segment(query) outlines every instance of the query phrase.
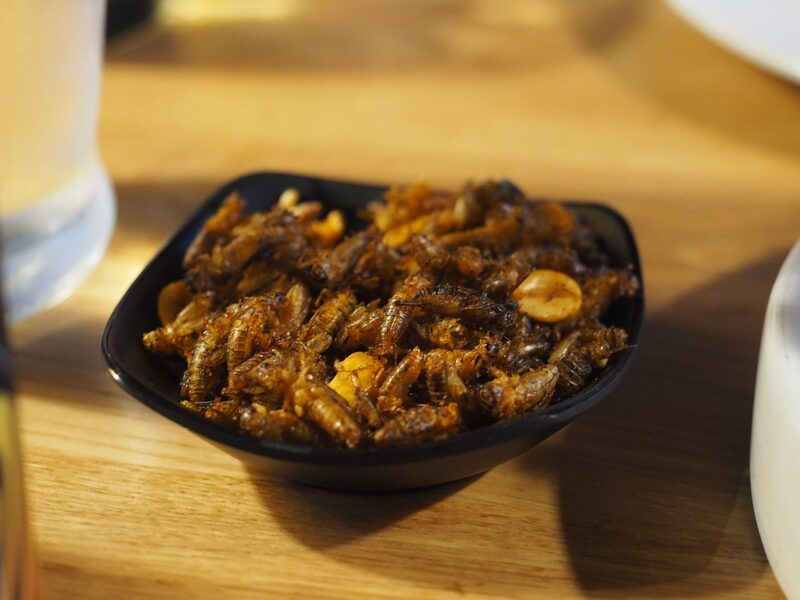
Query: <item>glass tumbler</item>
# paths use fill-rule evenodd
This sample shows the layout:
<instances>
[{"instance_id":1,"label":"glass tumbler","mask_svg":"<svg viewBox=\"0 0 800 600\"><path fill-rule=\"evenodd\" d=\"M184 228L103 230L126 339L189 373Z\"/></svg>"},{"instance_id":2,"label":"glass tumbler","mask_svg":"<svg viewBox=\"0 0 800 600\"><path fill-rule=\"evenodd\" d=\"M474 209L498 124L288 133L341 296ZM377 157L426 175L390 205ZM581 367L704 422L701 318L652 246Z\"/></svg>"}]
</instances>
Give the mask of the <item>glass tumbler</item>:
<instances>
[{"instance_id":1,"label":"glass tumbler","mask_svg":"<svg viewBox=\"0 0 800 600\"><path fill-rule=\"evenodd\" d=\"M4 243L2 267L8 319L13 322L61 300L70 294L100 259L108 243L115 219L115 198L108 176L97 152L96 135L102 61L105 0L0 0L0 230Z\"/></svg>"}]
</instances>

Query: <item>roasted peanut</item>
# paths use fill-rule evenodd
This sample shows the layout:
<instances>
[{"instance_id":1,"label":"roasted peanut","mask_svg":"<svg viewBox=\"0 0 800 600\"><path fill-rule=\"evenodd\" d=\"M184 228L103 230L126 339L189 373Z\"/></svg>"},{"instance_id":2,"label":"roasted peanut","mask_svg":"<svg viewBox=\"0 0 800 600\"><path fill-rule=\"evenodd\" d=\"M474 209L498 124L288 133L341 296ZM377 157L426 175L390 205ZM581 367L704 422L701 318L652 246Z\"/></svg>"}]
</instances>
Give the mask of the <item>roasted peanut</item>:
<instances>
[{"instance_id":1,"label":"roasted peanut","mask_svg":"<svg viewBox=\"0 0 800 600\"><path fill-rule=\"evenodd\" d=\"M561 272L544 269L538 269L531 272L514 291L510 297L519 304L519 311L538 321L549 323L555 323L573 317L580 311L582 300L581 288L575 280Z\"/></svg>"}]
</instances>

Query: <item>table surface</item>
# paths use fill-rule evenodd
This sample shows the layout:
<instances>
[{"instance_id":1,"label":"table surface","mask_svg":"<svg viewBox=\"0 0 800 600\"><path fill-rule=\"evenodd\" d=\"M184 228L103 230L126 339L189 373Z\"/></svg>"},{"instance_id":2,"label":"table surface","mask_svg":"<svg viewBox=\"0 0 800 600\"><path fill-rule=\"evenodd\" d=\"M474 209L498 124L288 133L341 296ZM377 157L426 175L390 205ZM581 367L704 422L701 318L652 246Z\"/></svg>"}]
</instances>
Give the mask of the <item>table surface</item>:
<instances>
[{"instance_id":1,"label":"table surface","mask_svg":"<svg viewBox=\"0 0 800 600\"><path fill-rule=\"evenodd\" d=\"M759 335L770 284L800 229L800 90L740 61L697 34L660 3L634 0L558 1L376 1L197 3L175 0L163 21L110 44L104 74L100 145L119 197L117 229L105 259L70 300L13 328L28 495L44 588L50 598L311 597L435 598L672 597L767 598L782 597L759 542L748 482L748 444ZM114 304L159 245L212 190L237 174L255 170L285 170L373 182L429 181L438 186L455 187L468 178L509 176L532 196L599 199L626 214L637 234L644 265L648 310L645 338L630 376L612 398L533 450L475 479L422 491L380 496L339 494L305 487L246 471L240 463L134 401L113 384L99 361L99 335ZM222 6L260 14L206 14Z\"/></svg>"}]
</instances>

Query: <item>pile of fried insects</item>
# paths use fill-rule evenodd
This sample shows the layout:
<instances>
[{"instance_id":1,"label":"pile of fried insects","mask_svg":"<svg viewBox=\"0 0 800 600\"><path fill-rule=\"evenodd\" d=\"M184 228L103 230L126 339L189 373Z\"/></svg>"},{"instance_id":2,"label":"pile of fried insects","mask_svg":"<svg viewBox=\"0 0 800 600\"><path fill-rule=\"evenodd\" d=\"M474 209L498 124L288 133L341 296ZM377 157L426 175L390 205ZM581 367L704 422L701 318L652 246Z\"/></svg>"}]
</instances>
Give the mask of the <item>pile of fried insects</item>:
<instances>
[{"instance_id":1,"label":"pile of fried insects","mask_svg":"<svg viewBox=\"0 0 800 600\"><path fill-rule=\"evenodd\" d=\"M512 183L487 181L452 194L439 193L422 184L392 189L365 207L348 235L344 215L288 188L270 211L245 214L243 199L234 192L207 221L184 254L184 279L165 285L156 302L162 326L144 335L145 348L160 355L182 357L187 364L180 386L183 406L217 423L265 439L309 445L355 447L405 445L446 438L469 429L539 411L576 393L590 381L594 370L604 367L612 354L626 348L627 332L601 323L611 301L638 293L640 283L629 269L611 269L594 233L562 204L528 200Z\"/></svg>"}]
</instances>

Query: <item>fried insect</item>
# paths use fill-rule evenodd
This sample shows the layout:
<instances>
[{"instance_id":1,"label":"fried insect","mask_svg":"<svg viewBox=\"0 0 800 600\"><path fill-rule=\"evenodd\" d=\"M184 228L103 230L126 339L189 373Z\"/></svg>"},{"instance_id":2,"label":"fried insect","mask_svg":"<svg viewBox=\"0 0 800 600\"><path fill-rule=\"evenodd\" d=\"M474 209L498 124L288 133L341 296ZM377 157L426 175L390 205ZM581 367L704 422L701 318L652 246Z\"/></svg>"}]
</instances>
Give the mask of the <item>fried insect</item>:
<instances>
[{"instance_id":1,"label":"fried insect","mask_svg":"<svg viewBox=\"0 0 800 600\"><path fill-rule=\"evenodd\" d=\"M347 318L355 308L355 295L348 290L337 294L322 304L311 317L302 334L300 339L309 350L318 353L326 351L331 345L335 337Z\"/></svg>"},{"instance_id":2,"label":"fried insect","mask_svg":"<svg viewBox=\"0 0 800 600\"><path fill-rule=\"evenodd\" d=\"M264 332L269 328L275 328L277 324L276 313L277 298L272 294L247 298L230 308L228 312L232 314L232 323L227 342L226 355L227 370L229 374L252 355L255 349L257 339L264 336Z\"/></svg>"},{"instance_id":3,"label":"fried insect","mask_svg":"<svg viewBox=\"0 0 800 600\"><path fill-rule=\"evenodd\" d=\"M525 219L523 230L525 236L530 236L543 242L551 242L564 246L576 226L575 218L567 208L556 202L543 201L528 204L529 218Z\"/></svg>"},{"instance_id":4,"label":"fried insect","mask_svg":"<svg viewBox=\"0 0 800 600\"><path fill-rule=\"evenodd\" d=\"M527 248L512 252L509 256L498 259L491 264L479 285L480 289L494 297L504 297L517 287L524 277L529 274L536 260L537 248Z\"/></svg>"},{"instance_id":5,"label":"fried insect","mask_svg":"<svg viewBox=\"0 0 800 600\"><path fill-rule=\"evenodd\" d=\"M473 337L472 331L458 319L453 317L443 317L435 316L425 320L414 320L413 326L416 333L431 346L450 350L461 349L469 345Z\"/></svg>"},{"instance_id":6,"label":"fried insect","mask_svg":"<svg viewBox=\"0 0 800 600\"><path fill-rule=\"evenodd\" d=\"M506 321L511 317L511 313L506 307L490 298L487 294L466 287L449 285L440 285L417 292L410 300L397 302L402 306L416 306L427 312L445 316L484 321Z\"/></svg>"},{"instance_id":7,"label":"fried insect","mask_svg":"<svg viewBox=\"0 0 800 600\"><path fill-rule=\"evenodd\" d=\"M301 283L296 283L287 291L278 312L279 316L279 329L281 333L287 336L292 336L298 333L307 316L311 306L311 296L307 287Z\"/></svg>"},{"instance_id":8,"label":"fried insect","mask_svg":"<svg viewBox=\"0 0 800 600\"><path fill-rule=\"evenodd\" d=\"M271 264L264 262L257 262L246 267L243 271L241 277L236 285L236 291L239 297L243 297L248 296L261 291L266 291L274 288L274 283L283 273L279 268Z\"/></svg>"},{"instance_id":9,"label":"fried insect","mask_svg":"<svg viewBox=\"0 0 800 600\"><path fill-rule=\"evenodd\" d=\"M282 409L270 410L261 404L255 402L241 411L238 422L241 429L253 436L259 438L285 442L290 442L316 446L325 445L325 439L318 430L304 422L294 414Z\"/></svg>"},{"instance_id":10,"label":"fried insect","mask_svg":"<svg viewBox=\"0 0 800 600\"><path fill-rule=\"evenodd\" d=\"M614 327L598 329L581 338L581 331L574 332L560 343L554 350L549 359L549 363L557 365L560 372L558 386L559 394L566 397L584 388L595 368L603 368L612 354L626 348L627 334L624 330Z\"/></svg>"},{"instance_id":11,"label":"fried insect","mask_svg":"<svg viewBox=\"0 0 800 600\"><path fill-rule=\"evenodd\" d=\"M223 203L214 215L206 221L198 234L189 246L184 256L183 263L184 268L188 269L195 263L200 256L208 254L213 247L215 242L229 233L232 228L240 221L245 204L238 192L233 192Z\"/></svg>"},{"instance_id":12,"label":"fried insect","mask_svg":"<svg viewBox=\"0 0 800 600\"><path fill-rule=\"evenodd\" d=\"M207 322L195 345L184 376L181 387L181 396L196 404L205 401L213 394L224 374L226 354L227 349L226 344L229 334L231 325L231 317L226 314L221 314Z\"/></svg>"},{"instance_id":13,"label":"fried insect","mask_svg":"<svg viewBox=\"0 0 800 600\"><path fill-rule=\"evenodd\" d=\"M454 368L459 377L466 381L469 381L479 376L479 375L488 362L490 358L495 352L495 348L493 344L483 343L475 348L468 350L458 350L446 352L445 357Z\"/></svg>"},{"instance_id":14,"label":"fried insect","mask_svg":"<svg viewBox=\"0 0 800 600\"><path fill-rule=\"evenodd\" d=\"M435 404L443 405L451 401L460 404L464 402L470 393L459 373L459 367L448 352L440 349L429 351L426 357L425 364L425 370L427 390L431 401Z\"/></svg>"},{"instance_id":15,"label":"fried insect","mask_svg":"<svg viewBox=\"0 0 800 600\"><path fill-rule=\"evenodd\" d=\"M585 344L584 349L587 355L596 367L605 367L609 357L613 354L628 347L626 343L628 336L626 331L617 327L609 327L607 328L602 328L594 332Z\"/></svg>"},{"instance_id":16,"label":"fried insect","mask_svg":"<svg viewBox=\"0 0 800 600\"><path fill-rule=\"evenodd\" d=\"M204 327L210 315L214 300L211 294L204 293L195 295L180 311L172 322L168 323L150 332L144 333L143 342L146 348L152 352L166 356L173 355L181 356L188 362L194 350L198 336Z\"/></svg>"},{"instance_id":17,"label":"fried insect","mask_svg":"<svg viewBox=\"0 0 800 600\"><path fill-rule=\"evenodd\" d=\"M322 213L324 209L320 202L312 201L298 204L289 210L300 225L308 223L311 229L322 228L322 238L317 240L328 246L337 240L341 233L337 235L333 230L335 226L336 216L332 217L331 230L327 231L328 225L323 221L321 222L316 220ZM343 232L343 221L339 229ZM328 235L332 238L329 244Z\"/></svg>"},{"instance_id":18,"label":"fried insect","mask_svg":"<svg viewBox=\"0 0 800 600\"><path fill-rule=\"evenodd\" d=\"M245 400L240 394L227 397L219 398L201 403L195 404L187 400L180 402L184 407L223 427L228 428L236 427L239 413L245 401Z\"/></svg>"},{"instance_id":19,"label":"fried insect","mask_svg":"<svg viewBox=\"0 0 800 600\"><path fill-rule=\"evenodd\" d=\"M408 394L411 387L418 379L423 369L425 358L424 353L416 346L389 372L380 389L377 400L377 407L380 412L387 415L396 414L402 410L408 401Z\"/></svg>"},{"instance_id":20,"label":"fried insect","mask_svg":"<svg viewBox=\"0 0 800 600\"><path fill-rule=\"evenodd\" d=\"M354 391L355 396L351 406L353 411L363 426L371 430L378 429L382 424L382 418L370 395L362 384L361 380L355 372L351 372L347 374L350 381L350 385Z\"/></svg>"},{"instance_id":21,"label":"fried insect","mask_svg":"<svg viewBox=\"0 0 800 600\"><path fill-rule=\"evenodd\" d=\"M384 316L385 309L379 307L379 301L374 301L368 305L359 305L350 315L337 340L338 344L344 348L369 347L375 344L377 339Z\"/></svg>"},{"instance_id":22,"label":"fried insect","mask_svg":"<svg viewBox=\"0 0 800 600\"><path fill-rule=\"evenodd\" d=\"M437 242L423 235L416 235L411 238L412 253L419 267L433 274L439 274L446 268L450 261L450 255L447 249Z\"/></svg>"},{"instance_id":23,"label":"fried insect","mask_svg":"<svg viewBox=\"0 0 800 600\"><path fill-rule=\"evenodd\" d=\"M442 404L447 398L447 376L448 366L440 352L430 351L426 357L424 367L425 370L426 384L428 395L432 402L436 404Z\"/></svg>"},{"instance_id":24,"label":"fried insect","mask_svg":"<svg viewBox=\"0 0 800 600\"><path fill-rule=\"evenodd\" d=\"M374 434L374 441L377 446L390 446L411 445L429 441L434 441L448 438L458 433L461 427L459 411L453 403L445 406L419 405L411 408L389 421Z\"/></svg>"},{"instance_id":25,"label":"fried insect","mask_svg":"<svg viewBox=\"0 0 800 600\"><path fill-rule=\"evenodd\" d=\"M305 239L301 234L296 220L290 212L276 206L268 213L255 213L247 217L238 219L228 232L222 233L216 232L211 238L202 231L198 239L204 240L213 239L211 246L208 242L198 243L195 251L186 254L192 257L186 265L186 281L193 290L219 290L225 288L236 289L236 282L250 262L256 260L268 248L274 249L270 254L270 262L279 267L292 266L298 255L304 249ZM195 243L189 248L192 251Z\"/></svg>"},{"instance_id":26,"label":"fried insect","mask_svg":"<svg viewBox=\"0 0 800 600\"><path fill-rule=\"evenodd\" d=\"M554 394L559 376L559 367L555 365L547 365L538 369L529 371L521 375L510 376L501 372L492 380L482 385L478 392L478 399L485 410L495 418L501 420L511 419L534 410L539 410L547 406Z\"/></svg>"},{"instance_id":27,"label":"fried insect","mask_svg":"<svg viewBox=\"0 0 800 600\"><path fill-rule=\"evenodd\" d=\"M366 248L376 235L376 231L373 227L358 233L340 243L332 249L320 251L308 264L307 271L309 278L316 284L322 287L335 288L346 279Z\"/></svg>"},{"instance_id":28,"label":"fried insect","mask_svg":"<svg viewBox=\"0 0 800 600\"><path fill-rule=\"evenodd\" d=\"M520 335L515 337L508 343L501 346L494 364L510 374L517 374L542 365L547 354L551 347L549 340L545 337L540 337L534 334L527 336Z\"/></svg>"},{"instance_id":29,"label":"fried insect","mask_svg":"<svg viewBox=\"0 0 800 600\"><path fill-rule=\"evenodd\" d=\"M336 392L326 385L315 381L307 376L299 380L293 395L292 405L295 415L315 425L327 433L333 441L340 445L353 448L360 444L363 434L361 427L345 401Z\"/></svg>"},{"instance_id":30,"label":"fried insect","mask_svg":"<svg viewBox=\"0 0 800 600\"><path fill-rule=\"evenodd\" d=\"M456 249L453 261L457 270L466 280L470 281L476 279L485 269L486 263L480 250L473 246L461 246Z\"/></svg>"},{"instance_id":31,"label":"fried insect","mask_svg":"<svg viewBox=\"0 0 800 600\"><path fill-rule=\"evenodd\" d=\"M288 390L297 378L299 369L298 358L294 353L277 350L273 348L255 355L229 372L228 387L229 391L244 392L254 395L265 395L273 397L279 401Z\"/></svg>"},{"instance_id":32,"label":"fried insect","mask_svg":"<svg viewBox=\"0 0 800 600\"><path fill-rule=\"evenodd\" d=\"M252 215L233 228L231 241L222 246L215 246L210 255L210 263L208 269L213 277L221 277L239 272L259 251L269 246L276 246L281 244L284 250L291 245L287 243L298 234L292 226L296 224L291 213L283 212L279 214L269 213Z\"/></svg>"},{"instance_id":33,"label":"fried insect","mask_svg":"<svg viewBox=\"0 0 800 600\"><path fill-rule=\"evenodd\" d=\"M603 270L598 273L589 277L582 285L582 306L579 314L581 318L598 319L606 311L611 303L618 298L634 296L640 289L639 281L633 273L627 270Z\"/></svg>"},{"instance_id":34,"label":"fried insect","mask_svg":"<svg viewBox=\"0 0 800 600\"><path fill-rule=\"evenodd\" d=\"M584 274L586 270L586 266L582 263L578 254L574 249L567 249L557 246L552 249L546 249L536 255L535 268L561 272L572 277Z\"/></svg>"},{"instance_id":35,"label":"fried insect","mask_svg":"<svg viewBox=\"0 0 800 600\"><path fill-rule=\"evenodd\" d=\"M398 251L387 246L378 239L374 239L367 246L363 254L354 267L349 283L367 298L382 298L391 293L399 272L404 271L400 264L414 258L410 255L401 256Z\"/></svg>"},{"instance_id":36,"label":"fried insect","mask_svg":"<svg viewBox=\"0 0 800 600\"><path fill-rule=\"evenodd\" d=\"M521 228L521 212L516 206L505 214L488 218L485 224L477 228L461 231L457 231L438 237L439 243L448 248L455 248L468 245L483 248L510 247L515 243Z\"/></svg>"},{"instance_id":37,"label":"fried insect","mask_svg":"<svg viewBox=\"0 0 800 600\"><path fill-rule=\"evenodd\" d=\"M399 341L411 325L412 316L419 303L411 302L412 298L429 288L433 283L433 279L427 274L420 273L409 276L402 284L395 294L389 299L379 331L377 344L374 350L379 355L397 354Z\"/></svg>"},{"instance_id":38,"label":"fried insect","mask_svg":"<svg viewBox=\"0 0 800 600\"><path fill-rule=\"evenodd\" d=\"M155 302L160 326L142 336L146 349L159 355L180 357L187 362L180 386L182 406L217 424L268 441L349 448L413 444L446 438L468 429L542 410L551 404L565 400L591 384L613 356L629 347L627 331L602 322L612 302L640 294L640 283L630 269L610 268L600 240L574 213L560 203L528 201L514 183L504 180L468 185L452 196L421 185L393 189L358 213L363 222L347 233L344 214L290 187L281 194L269 210L245 214L245 201L234 192L207 221L185 252L183 278L164 286Z\"/></svg>"}]
</instances>

